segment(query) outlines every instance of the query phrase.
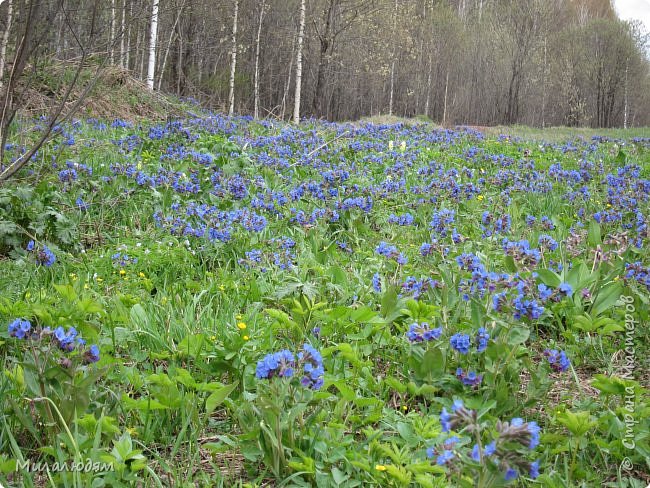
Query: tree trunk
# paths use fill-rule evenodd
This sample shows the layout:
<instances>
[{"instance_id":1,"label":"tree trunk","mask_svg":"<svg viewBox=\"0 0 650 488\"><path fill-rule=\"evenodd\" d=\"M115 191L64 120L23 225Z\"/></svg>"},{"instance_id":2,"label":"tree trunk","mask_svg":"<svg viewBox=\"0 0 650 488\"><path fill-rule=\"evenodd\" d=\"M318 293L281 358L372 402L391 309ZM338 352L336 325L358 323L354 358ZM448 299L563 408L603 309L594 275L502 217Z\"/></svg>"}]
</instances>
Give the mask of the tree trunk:
<instances>
[{"instance_id":1,"label":"tree trunk","mask_svg":"<svg viewBox=\"0 0 650 488\"><path fill-rule=\"evenodd\" d=\"M231 63L230 69L229 92L229 109L228 113L231 117L234 113L235 101L235 80L237 56L237 34L238 18L239 0L234 0L234 12L233 17L232 38Z\"/></svg>"},{"instance_id":2,"label":"tree trunk","mask_svg":"<svg viewBox=\"0 0 650 488\"><path fill-rule=\"evenodd\" d=\"M123 69L125 66L125 61L126 57L125 48L126 26L126 3L123 3L121 10L121 16L120 39L120 60L119 64Z\"/></svg>"},{"instance_id":3,"label":"tree trunk","mask_svg":"<svg viewBox=\"0 0 650 488\"><path fill-rule=\"evenodd\" d=\"M425 108L424 112L425 116L429 117L430 99L432 80L432 61L431 54L429 54L428 63L428 69L427 82L426 95Z\"/></svg>"},{"instance_id":4,"label":"tree trunk","mask_svg":"<svg viewBox=\"0 0 650 488\"><path fill-rule=\"evenodd\" d=\"M159 75L158 86L158 90L160 91L162 83L163 78L165 73L166 65L171 46L173 39L174 32L175 32L182 12L185 4L185 2L183 2L178 10L178 12L174 23L171 29L167 45L163 59Z\"/></svg>"},{"instance_id":5,"label":"tree trunk","mask_svg":"<svg viewBox=\"0 0 650 488\"><path fill-rule=\"evenodd\" d=\"M306 0L301 0L300 9L300 16L298 37L297 42L296 65L296 76L294 102L293 122L298 124L300 120L301 88L302 78L302 52L305 26L306 6Z\"/></svg>"},{"instance_id":6,"label":"tree trunk","mask_svg":"<svg viewBox=\"0 0 650 488\"><path fill-rule=\"evenodd\" d=\"M8 0L8 8L6 28L5 29L0 46L0 87L3 87L3 82L5 67L6 52L11 28L12 24L13 10L13 0Z\"/></svg>"},{"instance_id":7,"label":"tree trunk","mask_svg":"<svg viewBox=\"0 0 650 488\"><path fill-rule=\"evenodd\" d=\"M325 69L328 59L329 51L332 41L332 17L336 0L330 0L325 22L325 32L320 36L320 56L317 70L316 83L312 105L314 114L317 118L322 115L323 102L324 94L323 94L325 83Z\"/></svg>"},{"instance_id":8,"label":"tree trunk","mask_svg":"<svg viewBox=\"0 0 650 488\"><path fill-rule=\"evenodd\" d=\"M133 2L130 5L130 13L129 20L126 37L126 50L125 65L126 69L130 69L130 59L131 37L131 26L133 22Z\"/></svg>"},{"instance_id":9,"label":"tree trunk","mask_svg":"<svg viewBox=\"0 0 650 488\"><path fill-rule=\"evenodd\" d=\"M393 116L394 87L395 66L396 50L395 42L396 34L396 28L397 12L398 4L397 0L395 0L394 4L393 17L392 29L393 47L391 53L390 85L389 104L389 115Z\"/></svg>"},{"instance_id":10,"label":"tree trunk","mask_svg":"<svg viewBox=\"0 0 650 488\"><path fill-rule=\"evenodd\" d=\"M284 121L286 110L286 103L290 87L293 71L293 65L295 58L294 54L296 49L295 48L297 35L294 35L292 42L292 48L289 67L287 73L287 78L285 83L281 105L281 112L280 119Z\"/></svg>"},{"instance_id":11,"label":"tree trunk","mask_svg":"<svg viewBox=\"0 0 650 488\"><path fill-rule=\"evenodd\" d=\"M150 31L149 53L147 77L147 85L152 91L154 87L155 65L157 45L156 43L157 37L158 15L158 10L159 0L153 0L152 9Z\"/></svg>"},{"instance_id":12,"label":"tree trunk","mask_svg":"<svg viewBox=\"0 0 650 488\"><path fill-rule=\"evenodd\" d=\"M254 80L254 118L259 119L259 74L260 52L260 43L264 12L266 5L266 0L261 0L258 25L255 44L255 57Z\"/></svg>"},{"instance_id":13,"label":"tree trunk","mask_svg":"<svg viewBox=\"0 0 650 488\"><path fill-rule=\"evenodd\" d=\"M447 65L447 67L444 96L443 110L443 114L442 123L443 127L446 127L447 119L447 104L448 96L449 74L449 68Z\"/></svg>"},{"instance_id":14,"label":"tree trunk","mask_svg":"<svg viewBox=\"0 0 650 488\"><path fill-rule=\"evenodd\" d=\"M115 63L115 54L114 45L116 26L116 17L115 0L111 0L111 11L110 34L109 45L110 59L110 63L113 64Z\"/></svg>"}]
</instances>

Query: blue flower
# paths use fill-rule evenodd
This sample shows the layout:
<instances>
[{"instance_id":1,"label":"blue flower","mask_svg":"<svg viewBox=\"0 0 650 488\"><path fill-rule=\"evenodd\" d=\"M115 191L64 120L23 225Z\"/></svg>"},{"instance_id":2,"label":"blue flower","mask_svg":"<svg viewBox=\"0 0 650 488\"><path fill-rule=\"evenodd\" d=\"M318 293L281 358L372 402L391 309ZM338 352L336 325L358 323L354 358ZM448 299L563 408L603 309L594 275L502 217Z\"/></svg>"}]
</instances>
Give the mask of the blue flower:
<instances>
[{"instance_id":1,"label":"blue flower","mask_svg":"<svg viewBox=\"0 0 650 488\"><path fill-rule=\"evenodd\" d=\"M86 211L88 208L88 204L84 202L82 198L80 197L78 197L75 202L78 208L82 211Z\"/></svg>"},{"instance_id":2,"label":"blue flower","mask_svg":"<svg viewBox=\"0 0 650 488\"><path fill-rule=\"evenodd\" d=\"M410 342L418 342L429 341L439 339L442 334L442 328L430 328L428 323L424 322L420 323L415 323L410 326L408 331L406 335Z\"/></svg>"},{"instance_id":3,"label":"blue flower","mask_svg":"<svg viewBox=\"0 0 650 488\"><path fill-rule=\"evenodd\" d=\"M445 432L449 432L451 429L451 416L447 410L443 406L440 416L440 423L442 427L442 431Z\"/></svg>"},{"instance_id":4,"label":"blue flower","mask_svg":"<svg viewBox=\"0 0 650 488\"><path fill-rule=\"evenodd\" d=\"M450 450L443 450L443 452L439 455L438 456L436 460L436 464L441 466L446 464L448 462L454 458L454 453Z\"/></svg>"},{"instance_id":5,"label":"blue flower","mask_svg":"<svg viewBox=\"0 0 650 488\"><path fill-rule=\"evenodd\" d=\"M477 352L483 352L487 347L489 341L490 335L486 331L485 327L480 327L478 331L476 338L477 346Z\"/></svg>"},{"instance_id":6,"label":"blue flower","mask_svg":"<svg viewBox=\"0 0 650 488\"><path fill-rule=\"evenodd\" d=\"M543 354L547 357L549 363L552 369L557 372L563 372L567 370L570 366L570 361L566 355L564 351L560 351L553 349L546 349Z\"/></svg>"},{"instance_id":7,"label":"blue flower","mask_svg":"<svg viewBox=\"0 0 650 488\"><path fill-rule=\"evenodd\" d=\"M478 444L474 444L471 455L471 457L474 461L479 462L480 462L480 449Z\"/></svg>"},{"instance_id":8,"label":"blue flower","mask_svg":"<svg viewBox=\"0 0 650 488\"><path fill-rule=\"evenodd\" d=\"M382 289L381 284L381 279L379 274L375 273L373 276L372 281L372 285L374 290L379 293Z\"/></svg>"},{"instance_id":9,"label":"blue flower","mask_svg":"<svg viewBox=\"0 0 650 488\"><path fill-rule=\"evenodd\" d=\"M260 379L269 379L276 375L280 377L289 377L293 376L294 355L286 349L278 352L266 355L262 360L258 361L256 369L256 376Z\"/></svg>"},{"instance_id":10,"label":"blue flower","mask_svg":"<svg viewBox=\"0 0 650 488\"><path fill-rule=\"evenodd\" d=\"M36 253L36 262L41 265L48 267L52 266L56 260L56 256L54 254L47 246L43 246L43 249Z\"/></svg>"},{"instance_id":11,"label":"blue flower","mask_svg":"<svg viewBox=\"0 0 650 488\"><path fill-rule=\"evenodd\" d=\"M563 283L559 285L558 290L565 296L570 296L573 294L573 290L572 286L567 283Z\"/></svg>"},{"instance_id":12,"label":"blue flower","mask_svg":"<svg viewBox=\"0 0 650 488\"><path fill-rule=\"evenodd\" d=\"M466 374L462 368L458 367L456 372L456 376L460 379L465 386L470 386L475 387L481 384L483 376L479 375L475 372L469 370Z\"/></svg>"},{"instance_id":13,"label":"blue flower","mask_svg":"<svg viewBox=\"0 0 650 488\"><path fill-rule=\"evenodd\" d=\"M484 455L489 457L490 456L494 455L496 452L496 441L493 441L487 445L484 449Z\"/></svg>"},{"instance_id":14,"label":"blue flower","mask_svg":"<svg viewBox=\"0 0 650 488\"><path fill-rule=\"evenodd\" d=\"M99 361L100 357L100 351L98 346L93 344L88 349L85 353L84 356L84 361L87 363L94 363Z\"/></svg>"},{"instance_id":15,"label":"blue flower","mask_svg":"<svg viewBox=\"0 0 650 488\"><path fill-rule=\"evenodd\" d=\"M530 478L535 479L539 476L539 460L536 460L530 464L529 470L529 474Z\"/></svg>"},{"instance_id":16,"label":"blue flower","mask_svg":"<svg viewBox=\"0 0 650 488\"><path fill-rule=\"evenodd\" d=\"M518 476L518 474L516 470L512 468L508 467L505 473L505 480L507 481L511 481L517 478Z\"/></svg>"},{"instance_id":17,"label":"blue flower","mask_svg":"<svg viewBox=\"0 0 650 488\"><path fill-rule=\"evenodd\" d=\"M304 375L301 381L302 386L316 390L320 389L324 383L324 370L321 353L306 342L303 346L303 351L298 353L298 357L299 361L304 362L303 369Z\"/></svg>"},{"instance_id":18,"label":"blue flower","mask_svg":"<svg viewBox=\"0 0 650 488\"><path fill-rule=\"evenodd\" d=\"M67 352L73 351L75 347L75 340L78 334L76 329L74 327L70 327L67 332L60 326L55 329L53 333L54 339L57 344L59 348Z\"/></svg>"},{"instance_id":19,"label":"blue flower","mask_svg":"<svg viewBox=\"0 0 650 488\"><path fill-rule=\"evenodd\" d=\"M20 319L16 319L8 325L8 330L10 337L15 337L19 339L25 339L27 336L31 328L31 324L28 320Z\"/></svg>"},{"instance_id":20,"label":"blue flower","mask_svg":"<svg viewBox=\"0 0 650 488\"><path fill-rule=\"evenodd\" d=\"M468 354L471 342L470 341L470 336L465 334L458 333L453 335L450 339L450 343L453 348L462 354Z\"/></svg>"}]
</instances>

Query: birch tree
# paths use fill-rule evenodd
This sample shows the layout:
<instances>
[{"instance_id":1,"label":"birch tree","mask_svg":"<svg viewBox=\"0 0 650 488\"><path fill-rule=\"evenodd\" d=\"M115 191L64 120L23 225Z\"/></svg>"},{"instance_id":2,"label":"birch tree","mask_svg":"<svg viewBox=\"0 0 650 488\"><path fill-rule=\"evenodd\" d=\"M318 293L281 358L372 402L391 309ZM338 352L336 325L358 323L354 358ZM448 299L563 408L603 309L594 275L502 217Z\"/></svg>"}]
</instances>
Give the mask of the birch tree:
<instances>
[{"instance_id":1,"label":"birch tree","mask_svg":"<svg viewBox=\"0 0 650 488\"><path fill-rule=\"evenodd\" d=\"M255 43L255 57L254 80L254 118L259 119L259 75L260 53L260 41L263 21L266 5L266 0L261 0L259 10L259 19Z\"/></svg>"},{"instance_id":2,"label":"birch tree","mask_svg":"<svg viewBox=\"0 0 650 488\"><path fill-rule=\"evenodd\" d=\"M154 87L154 81L157 44L156 45L157 38L158 16L158 12L159 0L153 0L152 4L152 8L150 32L149 53L147 77L147 85L152 91Z\"/></svg>"},{"instance_id":3,"label":"birch tree","mask_svg":"<svg viewBox=\"0 0 650 488\"><path fill-rule=\"evenodd\" d=\"M232 116L234 114L235 102L235 81L237 57L237 34L238 20L239 0L234 0L234 8L232 32L232 39L231 62L230 69L229 92L229 109L228 113Z\"/></svg>"},{"instance_id":4,"label":"birch tree","mask_svg":"<svg viewBox=\"0 0 650 488\"><path fill-rule=\"evenodd\" d=\"M303 47L306 11L306 0L301 0L300 9L299 31L298 34L296 60L296 77L295 90L294 103L293 122L297 124L300 120L301 89L302 79L302 67Z\"/></svg>"},{"instance_id":5,"label":"birch tree","mask_svg":"<svg viewBox=\"0 0 650 488\"><path fill-rule=\"evenodd\" d=\"M5 68L6 51L9 39L9 36L12 24L13 8L13 0L8 0L8 6L7 21L0 46L0 87L2 87Z\"/></svg>"}]
</instances>

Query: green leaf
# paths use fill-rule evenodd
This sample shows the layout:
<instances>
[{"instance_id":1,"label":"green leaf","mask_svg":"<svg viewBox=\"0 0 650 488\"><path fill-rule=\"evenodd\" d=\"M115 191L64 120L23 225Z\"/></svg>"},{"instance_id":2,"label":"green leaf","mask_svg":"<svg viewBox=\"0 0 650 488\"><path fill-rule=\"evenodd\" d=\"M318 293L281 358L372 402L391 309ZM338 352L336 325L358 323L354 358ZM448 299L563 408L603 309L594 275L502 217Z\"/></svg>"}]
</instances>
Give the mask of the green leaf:
<instances>
[{"instance_id":1,"label":"green leaf","mask_svg":"<svg viewBox=\"0 0 650 488\"><path fill-rule=\"evenodd\" d=\"M53 286L60 296L66 300L71 302L77 299L77 295L74 289L71 285L55 284Z\"/></svg>"},{"instance_id":2,"label":"green leaf","mask_svg":"<svg viewBox=\"0 0 650 488\"><path fill-rule=\"evenodd\" d=\"M211 414L215 409L215 408L225 401L225 400L236 388L238 384L238 380L233 383L225 386L220 389L213 392L206 400L206 413Z\"/></svg>"},{"instance_id":3,"label":"green leaf","mask_svg":"<svg viewBox=\"0 0 650 488\"><path fill-rule=\"evenodd\" d=\"M602 242L601 235L601 227L595 220L591 220L589 225L588 234L588 244L593 247L599 246Z\"/></svg>"},{"instance_id":4,"label":"green leaf","mask_svg":"<svg viewBox=\"0 0 650 488\"><path fill-rule=\"evenodd\" d=\"M577 437L581 437L596 424L590 420L590 413L587 411L582 411L574 413L570 411L559 412L556 417L558 421L568 429L571 433Z\"/></svg>"},{"instance_id":5,"label":"green leaf","mask_svg":"<svg viewBox=\"0 0 650 488\"><path fill-rule=\"evenodd\" d=\"M553 288L557 288L562 282L561 277L555 272L551 270L545 269L537 269L538 276L542 282L544 284L548 286Z\"/></svg>"},{"instance_id":6,"label":"green leaf","mask_svg":"<svg viewBox=\"0 0 650 488\"><path fill-rule=\"evenodd\" d=\"M507 343L510 345L514 345L521 344L525 343L528 339L530 335L530 329L523 327L515 327L510 330L507 336Z\"/></svg>"},{"instance_id":7,"label":"green leaf","mask_svg":"<svg viewBox=\"0 0 650 488\"><path fill-rule=\"evenodd\" d=\"M599 315L613 306L619 299L622 293L622 284L615 282L607 285L598 291L597 296L596 296L590 313L595 316Z\"/></svg>"},{"instance_id":8,"label":"green leaf","mask_svg":"<svg viewBox=\"0 0 650 488\"><path fill-rule=\"evenodd\" d=\"M439 348L434 348L426 351L422 358L420 365L420 374L423 376L427 376L438 377L444 375L445 365L445 356Z\"/></svg>"}]
</instances>

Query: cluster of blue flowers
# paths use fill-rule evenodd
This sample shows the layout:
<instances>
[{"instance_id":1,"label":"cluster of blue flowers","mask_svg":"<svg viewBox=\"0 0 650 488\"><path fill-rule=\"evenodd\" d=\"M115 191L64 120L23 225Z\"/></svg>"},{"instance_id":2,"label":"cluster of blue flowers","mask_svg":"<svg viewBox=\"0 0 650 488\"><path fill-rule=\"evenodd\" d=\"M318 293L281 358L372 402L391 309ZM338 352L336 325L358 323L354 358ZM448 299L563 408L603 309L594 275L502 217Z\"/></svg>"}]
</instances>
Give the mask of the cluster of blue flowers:
<instances>
[{"instance_id":1,"label":"cluster of blue flowers","mask_svg":"<svg viewBox=\"0 0 650 488\"><path fill-rule=\"evenodd\" d=\"M114 266L122 267L126 267L133 264L137 264L138 260L137 258L129 256L125 253L118 252L110 256Z\"/></svg>"},{"instance_id":2,"label":"cluster of blue flowers","mask_svg":"<svg viewBox=\"0 0 650 488\"><path fill-rule=\"evenodd\" d=\"M30 240L26 248L27 252L33 252L35 260L37 264L42 265L48 267L52 266L56 260L55 254L45 245L41 247L36 246L33 240Z\"/></svg>"},{"instance_id":3,"label":"cluster of blue flowers","mask_svg":"<svg viewBox=\"0 0 650 488\"><path fill-rule=\"evenodd\" d=\"M451 225L455 222L455 211L448 209L440 209L442 210L433 213L431 221L429 225L432 232L442 237L446 237L451 229Z\"/></svg>"},{"instance_id":4,"label":"cluster of blue flowers","mask_svg":"<svg viewBox=\"0 0 650 488\"><path fill-rule=\"evenodd\" d=\"M484 375L480 375L473 371L464 371L462 367L458 367L456 371L456 377L466 386L476 387L480 385Z\"/></svg>"},{"instance_id":5,"label":"cluster of blue flowers","mask_svg":"<svg viewBox=\"0 0 650 488\"><path fill-rule=\"evenodd\" d=\"M406 213L402 215L391 214L388 219L388 223L395 224L402 226L409 226L414 225L414 217L410 213Z\"/></svg>"},{"instance_id":6,"label":"cluster of blue flowers","mask_svg":"<svg viewBox=\"0 0 650 488\"><path fill-rule=\"evenodd\" d=\"M625 279L633 279L642 285L644 285L650 292L650 267L644 267L640 261L630 264L626 264L625 273Z\"/></svg>"},{"instance_id":7,"label":"cluster of blue flowers","mask_svg":"<svg viewBox=\"0 0 650 488\"><path fill-rule=\"evenodd\" d=\"M324 370L321 354L314 348L310 345L306 343L297 355L297 359L291 351L285 349L277 352L266 355L262 360L258 361L256 369L256 377L259 379L271 379L275 377L292 378L296 368L302 367L303 375L300 381L301 385L307 388L317 390L321 388L324 382Z\"/></svg>"},{"instance_id":8,"label":"cluster of blue flowers","mask_svg":"<svg viewBox=\"0 0 650 488\"><path fill-rule=\"evenodd\" d=\"M427 322L416 323L410 325L409 329L406 335L410 342L421 342L435 340L439 339L441 336L443 331L442 327L435 328L431 328Z\"/></svg>"},{"instance_id":9,"label":"cluster of blue flowers","mask_svg":"<svg viewBox=\"0 0 650 488\"><path fill-rule=\"evenodd\" d=\"M404 283L401 284L402 291L408 295L411 295L416 301L420 298L422 294L431 289L439 287L440 283L436 280L429 278L423 278L419 280L412 276L409 276Z\"/></svg>"},{"instance_id":10,"label":"cluster of blue flowers","mask_svg":"<svg viewBox=\"0 0 650 488\"><path fill-rule=\"evenodd\" d=\"M497 436L482 446L477 443L473 444L471 451L462 452L467 440L453 434L437 446L432 446L427 449L427 457L435 461L440 466L463 463L465 455L474 462L484 465L491 464L500 468L506 483L519 477L520 473L526 473L532 480L539 476L539 460L529 462L525 452L520 451L519 446L532 451L539 445L541 429L535 421L526 422L520 418L514 418L508 422L497 421L494 430ZM439 417L443 432L447 433L466 431L473 434L480 433L476 411L467 409L461 400L454 400L450 413L444 406Z\"/></svg>"},{"instance_id":11,"label":"cluster of blue flowers","mask_svg":"<svg viewBox=\"0 0 650 488\"><path fill-rule=\"evenodd\" d=\"M543 353L547 359L552 369L556 372L563 372L567 370L571 365L570 361L566 355L565 351L560 351L553 349L546 349Z\"/></svg>"},{"instance_id":12,"label":"cluster of blue flowers","mask_svg":"<svg viewBox=\"0 0 650 488\"><path fill-rule=\"evenodd\" d=\"M390 259L394 259L398 264L402 265L407 264L408 260L405 255L398 250L396 246L389 245L387 242L381 241L375 250L376 253Z\"/></svg>"},{"instance_id":13,"label":"cluster of blue flowers","mask_svg":"<svg viewBox=\"0 0 650 488\"><path fill-rule=\"evenodd\" d=\"M94 344L88 347L86 341L79 335L77 330L73 327L69 327L67 332L61 325L53 330L48 326L39 330L33 327L30 321L21 318L17 318L8 325L8 332L10 336L22 340L31 340L35 341L49 338L52 344L62 351L67 353L71 353L76 350L79 352L82 359L85 364L98 362L100 358L100 354L99 347Z\"/></svg>"}]
</instances>

